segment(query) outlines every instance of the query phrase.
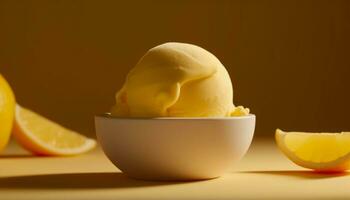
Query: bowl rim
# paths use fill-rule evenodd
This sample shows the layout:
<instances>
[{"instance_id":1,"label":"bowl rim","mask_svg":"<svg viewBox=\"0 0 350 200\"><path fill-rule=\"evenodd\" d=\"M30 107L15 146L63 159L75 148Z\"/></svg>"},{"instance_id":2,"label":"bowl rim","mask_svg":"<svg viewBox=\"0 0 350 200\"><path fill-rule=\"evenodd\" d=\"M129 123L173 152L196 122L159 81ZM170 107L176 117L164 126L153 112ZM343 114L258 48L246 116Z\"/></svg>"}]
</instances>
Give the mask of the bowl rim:
<instances>
[{"instance_id":1,"label":"bowl rim","mask_svg":"<svg viewBox=\"0 0 350 200\"><path fill-rule=\"evenodd\" d=\"M101 114L95 115L95 118L100 118L112 120L229 120L248 119L257 117L253 114L250 114L242 116L224 117L121 117L113 116L109 113L103 113L105 114Z\"/></svg>"}]
</instances>

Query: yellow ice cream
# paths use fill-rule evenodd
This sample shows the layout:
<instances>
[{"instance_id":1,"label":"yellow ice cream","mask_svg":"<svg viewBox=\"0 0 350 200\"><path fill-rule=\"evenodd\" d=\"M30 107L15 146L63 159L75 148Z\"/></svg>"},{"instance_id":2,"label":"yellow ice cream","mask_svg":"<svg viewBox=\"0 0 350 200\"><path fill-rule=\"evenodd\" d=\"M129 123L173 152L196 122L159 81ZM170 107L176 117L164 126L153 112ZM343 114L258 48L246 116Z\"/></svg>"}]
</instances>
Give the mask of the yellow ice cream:
<instances>
[{"instance_id":1,"label":"yellow ice cream","mask_svg":"<svg viewBox=\"0 0 350 200\"><path fill-rule=\"evenodd\" d=\"M239 116L249 114L249 109L245 108L241 106L235 107L233 103L233 93L232 84L228 73L225 68L215 56L201 47L189 44L172 42L157 46L149 50L129 73L125 82L122 88L116 95L116 105L112 108L111 113L114 116L127 117L218 117Z\"/></svg>"}]
</instances>

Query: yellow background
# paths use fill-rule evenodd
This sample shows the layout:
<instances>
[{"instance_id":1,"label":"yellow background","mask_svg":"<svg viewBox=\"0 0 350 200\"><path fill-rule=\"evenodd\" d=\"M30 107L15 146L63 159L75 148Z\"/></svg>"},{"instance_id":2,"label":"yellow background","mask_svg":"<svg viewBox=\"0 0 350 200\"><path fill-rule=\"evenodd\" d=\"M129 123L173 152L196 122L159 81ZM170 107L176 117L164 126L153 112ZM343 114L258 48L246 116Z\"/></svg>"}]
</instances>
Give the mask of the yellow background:
<instances>
[{"instance_id":1,"label":"yellow background","mask_svg":"<svg viewBox=\"0 0 350 200\"><path fill-rule=\"evenodd\" d=\"M94 135L93 116L108 110L114 102L114 94L120 87L128 71L149 48L168 41L176 41L197 44L207 49L216 55L228 69L234 84L234 102L251 108L252 113L257 115L257 136L271 136L277 127L288 130L323 131L334 131L349 130L350 96L349 86L350 64L350 1L259 1L135 1L92 1L88 0L66 1L24 1L0 0L0 73L6 77L14 89L19 103L63 124L88 135Z\"/></svg>"}]
</instances>

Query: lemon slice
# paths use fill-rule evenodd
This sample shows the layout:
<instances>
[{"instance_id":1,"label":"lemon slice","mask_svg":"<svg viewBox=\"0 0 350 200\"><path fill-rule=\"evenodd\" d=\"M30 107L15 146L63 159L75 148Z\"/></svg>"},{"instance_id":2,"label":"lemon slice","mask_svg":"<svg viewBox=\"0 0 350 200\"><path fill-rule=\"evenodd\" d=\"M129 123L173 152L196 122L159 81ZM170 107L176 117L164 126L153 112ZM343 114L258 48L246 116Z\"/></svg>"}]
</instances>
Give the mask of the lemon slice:
<instances>
[{"instance_id":1,"label":"lemon slice","mask_svg":"<svg viewBox=\"0 0 350 200\"><path fill-rule=\"evenodd\" d=\"M278 146L287 157L295 163L303 167L321 171L340 171L345 170L350 168L350 132L332 133L317 133L295 132L285 132L277 129L275 134L275 138Z\"/></svg>"},{"instance_id":2,"label":"lemon slice","mask_svg":"<svg viewBox=\"0 0 350 200\"><path fill-rule=\"evenodd\" d=\"M88 151L94 148L96 144L95 140L88 138L73 131L67 129L56 123L51 121L36 113L27 109L21 107L17 104L16 108L14 129L13 133L18 142L24 147L30 151L36 154L41 155L74 155L83 153Z\"/></svg>"}]
</instances>

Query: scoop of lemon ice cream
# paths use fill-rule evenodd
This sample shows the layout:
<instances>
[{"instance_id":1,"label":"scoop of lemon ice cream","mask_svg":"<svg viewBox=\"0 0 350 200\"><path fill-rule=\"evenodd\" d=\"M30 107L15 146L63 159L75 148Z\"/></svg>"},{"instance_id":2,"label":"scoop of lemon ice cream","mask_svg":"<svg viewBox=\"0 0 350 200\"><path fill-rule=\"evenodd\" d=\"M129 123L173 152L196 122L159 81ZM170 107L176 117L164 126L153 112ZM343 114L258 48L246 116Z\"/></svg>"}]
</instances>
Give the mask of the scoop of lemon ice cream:
<instances>
[{"instance_id":1,"label":"scoop of lemon ice cream","mask_svg":"<svg viewBox=\"0 0 350 200\"><path fill-rule=\"evenodd\" d=\"M183 43L176 43L172 42L157 46L149 50L129 73L123 87L116 93L116 105L112 108L111 113L113 116L126 117L213 117L238 116L250 114L248 109L241 106L235 107L233 103L233 92L232 85L229 74L219 60L212 54L199 46Z\"/></svg>"}]
</instances>

